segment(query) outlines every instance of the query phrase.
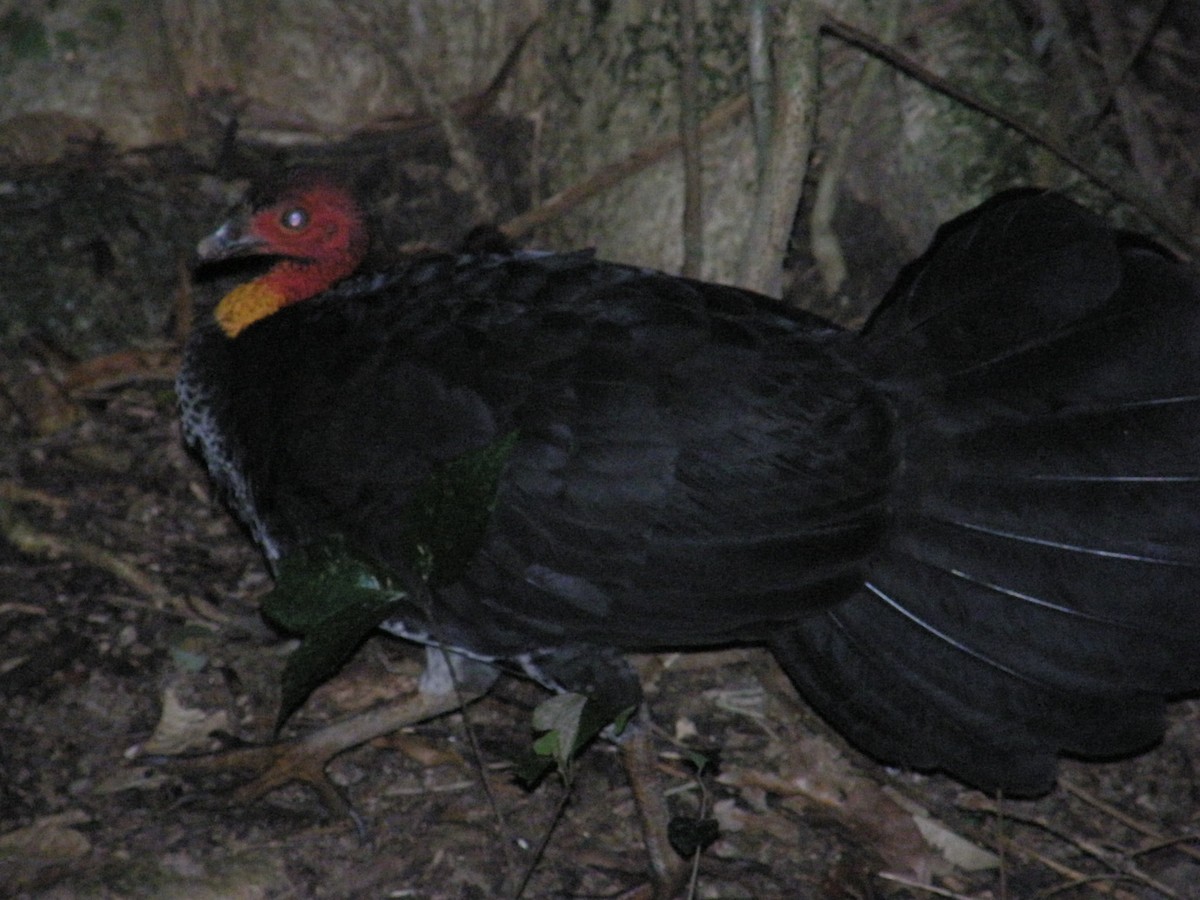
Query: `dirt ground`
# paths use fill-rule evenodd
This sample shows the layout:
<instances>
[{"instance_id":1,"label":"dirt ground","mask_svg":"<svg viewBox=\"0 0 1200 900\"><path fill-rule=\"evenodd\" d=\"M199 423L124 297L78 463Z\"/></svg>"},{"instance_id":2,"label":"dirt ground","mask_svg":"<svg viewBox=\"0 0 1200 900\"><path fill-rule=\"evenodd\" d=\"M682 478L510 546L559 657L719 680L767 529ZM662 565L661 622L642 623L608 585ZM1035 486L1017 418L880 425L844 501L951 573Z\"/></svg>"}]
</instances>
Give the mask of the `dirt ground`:
<instances>
[{"instance_id":1,"label":"dirt ground","mask_svg":"<svg viewBox=\"0 0 1200 900\"><path fill-rule=\"evenodd\" d=\"M58 398L61 421L40 436L12 409L4 408L0 436L0 697L0 894L12 897L366 897L481 898L510 896L529 869L525 898L647 896L647 869L632 797L612 746L602 741L584 753L568 797L555 777L529 792L514 784L511 761L530 743L530 710L544 696L532 685L508 679L468 712L478 757L459 714L428 722L344 753L329 766L330 776L367 825L365 841L348 818L328 815L311 789L293 785L246 804L229 802L237 777L182 777L149 762L151 756L269 738L283 657L292 645L267 629L256 614L257 599L270 585L262 562L238 527L210 497L204 475L179 445L168 347L163 356L121 357L111 378L91 377ZM697 860L695 897L1200 897L1197 762L1200 758L1200 702L1176 704L1165 743L1139 758L1110 764L1065 763L1061 788L1039 802L998 802L946 780L886 770L848 748L807 711L764 653L748 650L640 659L655 720L661 774L675 814L716 817L721 835ZM413 690L422 654L382 635L369 641L340 676L315 694L284 731L286 737ZM689 749L712 762L698 778L687 762Z\"/></svg>"}]
</instances>

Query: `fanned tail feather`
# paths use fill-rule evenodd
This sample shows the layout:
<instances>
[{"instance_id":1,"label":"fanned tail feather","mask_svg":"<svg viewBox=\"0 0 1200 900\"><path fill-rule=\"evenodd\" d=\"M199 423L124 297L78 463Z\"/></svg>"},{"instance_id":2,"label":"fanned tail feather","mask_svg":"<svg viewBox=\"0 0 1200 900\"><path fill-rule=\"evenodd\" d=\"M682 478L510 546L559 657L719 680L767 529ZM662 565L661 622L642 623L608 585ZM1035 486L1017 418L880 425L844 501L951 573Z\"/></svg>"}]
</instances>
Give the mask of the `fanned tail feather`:
<instances>
[{"instance_id":1,"label":"fanned tail feather","mask_svg":"<svg viewBox=\"0 0 1200 900\"><path fill-rule=\"evenodd\" d=\"M1059 752L1105 758L1144 749L1162 735L1165 698L1200 689L1200 280L1189 270L1149 250L1122 247L1101 221L1059 196L1029 193L990 204L955 225L912 270L870 323L863 337L896 404L902 464L896 476L892 535L851 600L774 641L775 654L814 706L863 748L886 760L918 768L942 769L978 786L1031 795L1051 787Z\"/></svg>"}]
</instances>

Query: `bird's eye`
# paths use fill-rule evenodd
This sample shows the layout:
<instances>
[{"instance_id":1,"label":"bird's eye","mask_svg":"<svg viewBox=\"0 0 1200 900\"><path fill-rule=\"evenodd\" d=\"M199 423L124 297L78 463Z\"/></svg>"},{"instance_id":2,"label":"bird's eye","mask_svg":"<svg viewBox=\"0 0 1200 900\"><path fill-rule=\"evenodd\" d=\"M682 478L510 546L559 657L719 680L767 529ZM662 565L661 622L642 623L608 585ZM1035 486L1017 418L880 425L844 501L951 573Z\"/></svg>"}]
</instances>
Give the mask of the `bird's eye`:
<instances>
[{"instance_id":1,"label":"bird's eye","mask_svg":"<svg viewBox=\"0 0 1200 900\"><path fill-rule=\"evenodd\" d=\"M309 219L307 212L301 208L293 208L284 212L280 219L281 225L288 230L297 231L302 229L307 226Z\"/></svg>"}]
</instances>

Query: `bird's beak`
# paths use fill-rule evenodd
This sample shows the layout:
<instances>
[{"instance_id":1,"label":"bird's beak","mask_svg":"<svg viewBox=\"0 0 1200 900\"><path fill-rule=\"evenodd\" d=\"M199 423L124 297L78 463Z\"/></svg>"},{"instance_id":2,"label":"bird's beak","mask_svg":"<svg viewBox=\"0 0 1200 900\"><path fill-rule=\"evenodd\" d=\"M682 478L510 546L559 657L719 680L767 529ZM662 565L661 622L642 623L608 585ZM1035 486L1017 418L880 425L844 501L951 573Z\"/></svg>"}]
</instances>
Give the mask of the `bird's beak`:
<instances>
[{"instance_id":1,"label":"bird's beak","mask_svg":"<svg viewBox=\"0 0 1200 900\"><path fill-rule=\"evenodd\" d=\"M263 247L265 243L262 239L246 231L247 222L241 218L236 218L225 223L216 231L201 241L197 246L197 254L200 262L212 262L255 253Z\"/></svg>"}]
</instances>

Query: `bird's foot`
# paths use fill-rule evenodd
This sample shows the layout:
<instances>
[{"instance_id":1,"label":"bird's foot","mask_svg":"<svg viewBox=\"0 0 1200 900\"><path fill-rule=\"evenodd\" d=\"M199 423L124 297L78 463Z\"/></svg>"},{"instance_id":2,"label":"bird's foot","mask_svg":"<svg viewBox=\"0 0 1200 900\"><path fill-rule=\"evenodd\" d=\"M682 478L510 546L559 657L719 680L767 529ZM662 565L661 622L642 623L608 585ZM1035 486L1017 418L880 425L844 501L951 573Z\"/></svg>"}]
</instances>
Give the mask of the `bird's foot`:
<instances>
[{"instance_id":1,"label":"bird's foot","mask_svg":"<svg viewBox=\"0 0 1200 900\"><path fill-rule=\"evenodd\" d=\"M666 802L663 783L659 775L650 739L651 727L643 707L618 742L621 760L632 791L641 824L643 837L653 879L652 894L653 900L669 900L680 895L686 885L689 869L687 864L674 850L668 836L670 813Z\"/></svg>"},{"instance_id":2,"label":"bird's foot","mask_svg":"<svg viewBox=\"0 0 1200 900\"><path fill-rule=\"evenodd\" d=\"M253 803L272 791L294 782L305 784L314 790L330 814L351 819L362 838L368 834L364 821L327 775L326 766L339 754L397 730L455 711L483 696L495 681L496 671L481 663L472 663L469 669L455 668L454 676L447 677L450 667L441 651L430 650L418 693L345 718L291 740L231 749L192 757L165 757L152 760L169 771L184 775L224 774L232 772L252 774L252 780L236 788L228 799L234 805Z\"/></svg>"}]
</instances>

